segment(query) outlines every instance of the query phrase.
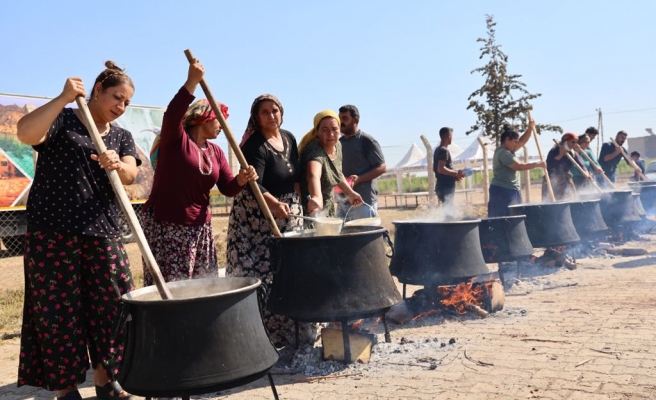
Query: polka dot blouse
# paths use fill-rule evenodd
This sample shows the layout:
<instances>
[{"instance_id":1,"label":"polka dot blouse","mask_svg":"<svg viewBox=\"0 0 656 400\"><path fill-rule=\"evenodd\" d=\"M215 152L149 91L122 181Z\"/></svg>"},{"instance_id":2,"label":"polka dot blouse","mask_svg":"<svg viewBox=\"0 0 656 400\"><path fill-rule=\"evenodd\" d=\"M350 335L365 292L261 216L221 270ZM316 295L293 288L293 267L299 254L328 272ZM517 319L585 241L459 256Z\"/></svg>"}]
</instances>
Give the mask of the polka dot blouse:
<instances>
[{"instance_id":1,"label":"polka dot blouse","mask_svg":"<svg viewBox=\"0 0 656 400\"><path fill-rule=\"evenodd\" d=\"M70 108L65 108L58 116L48 131L48 139L43 143L33 147L38 153L35 176L29 195L27 206L28 225L30 230L38 229L54 232L64 232L99 237L117 237L120 233L118 217L122 212L106 172L89 155L97 153L86 127ZM133 156L137 161L137 165L141 165L131 133L124 129L112 125L108 134L102 137L107 149L115 150L121 156Z\"/></svg>"}]
</instances>

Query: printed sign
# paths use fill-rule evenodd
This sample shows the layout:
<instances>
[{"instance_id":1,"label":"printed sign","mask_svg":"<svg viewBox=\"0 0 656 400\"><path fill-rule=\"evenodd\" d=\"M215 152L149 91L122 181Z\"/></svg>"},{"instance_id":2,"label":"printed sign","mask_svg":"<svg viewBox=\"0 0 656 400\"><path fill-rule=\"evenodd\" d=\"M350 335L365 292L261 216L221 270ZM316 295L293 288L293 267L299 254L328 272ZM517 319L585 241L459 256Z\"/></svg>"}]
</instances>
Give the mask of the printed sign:
<instances>
[{"instance_id":1,"label":"printed sign","mask_svg":"<svg viewBox=\"0 0 656 400\"><path fill-rule=\"evenodd\" d=\"M21 117L48 102L50 98L0 94L0 207L25 206L30 186L34 177L35 165L35 153L31 147L20 142L17 138L17 124ZM145 200L150 193L154 172L150 164L148 155L153 142L160 129L165 108L130 105L124 114L118 119L112 123L127 130L132 133L142 164L139 169L137 180L133 185L125 186L128 197L132 200ZM70 107L76 108L74 102Z\"/></svg>"}]
</instances>

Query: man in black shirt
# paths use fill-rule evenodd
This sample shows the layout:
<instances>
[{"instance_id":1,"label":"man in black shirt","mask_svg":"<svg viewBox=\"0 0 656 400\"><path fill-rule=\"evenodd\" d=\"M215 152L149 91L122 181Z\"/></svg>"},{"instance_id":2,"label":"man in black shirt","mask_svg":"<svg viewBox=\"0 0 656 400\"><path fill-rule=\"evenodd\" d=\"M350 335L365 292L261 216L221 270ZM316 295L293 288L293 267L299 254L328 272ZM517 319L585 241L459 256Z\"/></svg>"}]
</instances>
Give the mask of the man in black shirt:
<instances>
[{"instance_id":1,"label":"man in black shirt","mask_svg":"<svg viewBox=\"0 0 656 400\"><path fill-rule=\"evenodd\" d=\"M435 173L437 182L435 188L439 203L452 202L455 194L455 183L463 178L464 174L463 170L457 170L453 169L452 161L448 146L452 143L453 133L453 129L448 127L442 127L439 132L441 140L440 145L435 151L433 157L433 170Z\"/></svg>"},{"instance_id":2,"label":"man in black shirt","mask_svg":"<svg viewBox=\"0 0 656 400\"><path fill-rule=\"evenodd\" d=\"M644 175L645 173L645 161L639 157L641 157L641 154L637 151L632 151L630 155L631 158L639 169L640 169L640 172L636 169L633 176L629 179L636 182L641 180L640 174Z\"/></svg>"}]
</instances>

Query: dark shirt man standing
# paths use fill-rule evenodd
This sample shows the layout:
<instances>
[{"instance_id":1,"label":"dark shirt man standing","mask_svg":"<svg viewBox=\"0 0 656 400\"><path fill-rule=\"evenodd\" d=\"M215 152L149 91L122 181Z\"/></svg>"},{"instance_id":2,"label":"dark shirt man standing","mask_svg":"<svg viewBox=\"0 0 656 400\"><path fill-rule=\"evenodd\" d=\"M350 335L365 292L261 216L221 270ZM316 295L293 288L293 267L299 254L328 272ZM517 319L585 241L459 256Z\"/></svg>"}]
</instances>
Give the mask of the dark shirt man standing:
<instances>
[{"instance_id":1,"label":"dark shirt man standing","mask_svg":"<svg viewBox=\"0 0 656 400\"><path fill-rule=\"evenodd\" d=\"M642 175L644 175L646 169L644 160L641 159L641 154L637 151L633 151L630 155L631 158L639 169L640 169ZM640 175L640 173L636 170L631 178L632 181L636 181L636 182L641 180Z\"/></svg>"},{"instance_id":2,"label":"dark shirt man standing","mask_svg":"<svg viewBox=\"0 0 656 400\"><path fill-rule=\"evenodd\" d=\"M461 181L464 175L462 170L457 170L453 169L452 159L448 147L452 143L453 133L453 129L448 127L442 127L439 132L441 140L440 145L435 151L433 157L433 170L437 179L435 189L439 202L452 204L455 193L455 187L456 181Z\"/></svg>"},{"instance_id":3,"label":"dark shirt man standing","mask_svg":"<svg viewBox=\"0 0 656 400\"><path fill-rule=\"evenodd\" d=\"M344 199L342 194L338 199L338 216L343 218L348 211L348 220L375 216L377 208L377 178L386 172L386 166L381 147L372 136L362 131L358 127L360 115L358 109L353 105L346 105L339 108L339 115L341 122L341 132L343 136L339 139L342 146L342 170L344 175L351 183L353 188L371 208L365 205L350 209L350 204Z\"/></svg>"},{"instance_id":4,"label":"dark shirt man standing","mask_svg":"<svg viewBox=\"0 0 656 400\"><path fill-rule=\"evenodd\" d=\"M617 133L615 140L617 147L611 142L604 143L601 148L598 159L599 163L605 174L612 182L616 182L616 169L618 164L623 157L622 152L622 147L628 136L628 135L624 130Z\"/></svg>"}]
</instances>

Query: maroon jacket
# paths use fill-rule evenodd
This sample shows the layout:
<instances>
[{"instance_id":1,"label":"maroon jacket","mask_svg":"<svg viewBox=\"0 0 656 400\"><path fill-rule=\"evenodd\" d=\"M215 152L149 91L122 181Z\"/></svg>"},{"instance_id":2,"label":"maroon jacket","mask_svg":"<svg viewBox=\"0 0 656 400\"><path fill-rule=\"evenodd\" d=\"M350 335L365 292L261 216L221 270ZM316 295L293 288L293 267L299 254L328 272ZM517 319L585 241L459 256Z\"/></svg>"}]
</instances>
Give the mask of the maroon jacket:
<instances>
[{"instance_id":1,"label":"maroon jacket","mask_svg":"<svg viewBox=\"0 0 656 400\"><path fill-rule=\"evenodd\" d=\"M154 219L189 226L198 226L210 221L211 217L209 210L210 191L216 183L221 193L232 198L244 188L238 184L230 169L227 158L217 144L207 142L208 148L205 152L213 151L211 175L202 175L199 169L199 149L185 130L182 122L185 112L195 98L183 86L170 102L164 116L161 130L158 160L151 193L145 207L154 207Z\"/></svg>"}]
</instances>

